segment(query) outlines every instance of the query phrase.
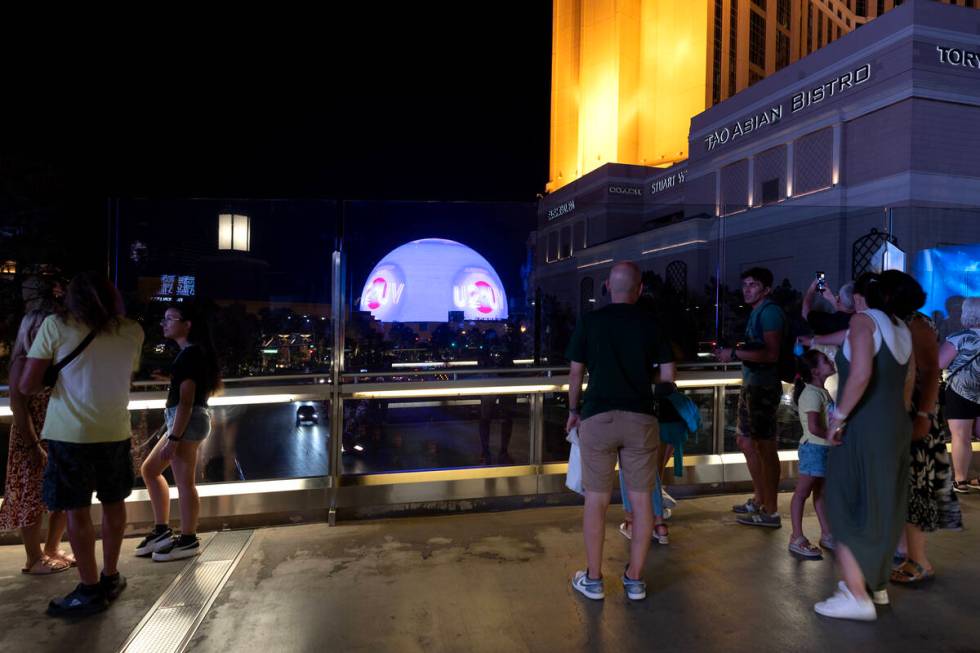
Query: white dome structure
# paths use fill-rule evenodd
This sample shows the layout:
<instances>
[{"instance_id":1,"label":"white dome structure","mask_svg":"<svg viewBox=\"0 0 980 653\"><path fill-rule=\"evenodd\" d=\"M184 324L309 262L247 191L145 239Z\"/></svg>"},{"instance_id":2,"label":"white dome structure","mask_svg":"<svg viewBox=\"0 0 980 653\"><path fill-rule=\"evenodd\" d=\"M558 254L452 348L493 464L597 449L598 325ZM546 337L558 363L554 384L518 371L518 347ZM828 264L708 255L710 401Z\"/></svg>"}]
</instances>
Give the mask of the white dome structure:
<instances>
[{"instance_id":1,"label":"white dome structure","mask_svg":"<svg viewBox=\"0 0 980 653\"><path fill-rule=\"evenodd\" d=\"M507 300L500 278L487 260L474 250L458 242L445 239L428 238L409 242L391 251L374 268L365 283L360 300L360 310L369 312L381 322L446 322L451 311L462 311L465 320L506 320L508 316Z\"/></svg>"}]
</instances>

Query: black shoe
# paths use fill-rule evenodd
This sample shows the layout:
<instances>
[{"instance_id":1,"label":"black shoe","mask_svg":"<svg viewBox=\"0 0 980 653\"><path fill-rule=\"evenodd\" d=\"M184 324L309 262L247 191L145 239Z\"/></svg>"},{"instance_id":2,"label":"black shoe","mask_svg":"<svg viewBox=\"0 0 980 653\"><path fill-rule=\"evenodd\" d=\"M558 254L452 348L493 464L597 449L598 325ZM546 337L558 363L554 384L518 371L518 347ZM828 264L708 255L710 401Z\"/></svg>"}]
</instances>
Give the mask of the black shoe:
<instances>
[{"instance_id":1,"label":"black shoe","mask_svg":"<svg viewBox=\"0 0 980 653\"><path fill-rule=\"evenodd\" d=\"M109 603L104 591L101 586L94 592L87 592L84 585L80 583L74 590L63 598L50 601L47 611L47 615L61 617L85 617L103 611L108 608Z\"/></svg>"},{"instance_id":2,"label":"black shoe","mask_svg":"<svg viewBox=\"0 0 980 653\"><path fill-rule=\"evenodd\" d=\"M100 584L108 601L114 601L127 586L127 579L120 573L118 572L113 576L100 575Z\"/></svg>"},{"instance_id":3,"label":"black shoe","mask_svg":"<svg viewBox=\"0 0 980 653\"><path fill-rule=\"evenodd\" d=\"M172 561L192 557L200 554L200 541L196 536L192 542L183 542L181 538L173 538L169 545L156 551L152 555L153 561Z\"/></svg>"},{"instance_id":4,"label":"black shoe","mask_svg":"<svg viewBox=\"0 0 980 653\"><path fill-rule=\"evenodd\" d=\"M173 536L173 532L169 527L166 531L159 532L155 530L150 532L139 544L135 551L135 556L148 556L157 551L169 545Z\"/></svg>"}]
</instances>

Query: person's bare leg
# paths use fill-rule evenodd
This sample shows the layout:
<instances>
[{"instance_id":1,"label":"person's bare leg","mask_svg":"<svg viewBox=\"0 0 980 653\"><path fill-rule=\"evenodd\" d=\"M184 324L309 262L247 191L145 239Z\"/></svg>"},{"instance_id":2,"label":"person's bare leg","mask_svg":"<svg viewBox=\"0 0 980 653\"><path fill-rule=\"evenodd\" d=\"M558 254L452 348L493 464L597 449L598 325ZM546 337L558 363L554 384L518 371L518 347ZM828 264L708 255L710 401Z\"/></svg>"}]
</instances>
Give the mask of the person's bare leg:
<instances>
[{"instance_id":1,"label":"person's bare leg","mask_svg":"<svg viewBox=\"0 0 980 653\"><path fill-rule=\"evenodd\" d=\"M752 481L754 494L753 499L754 503L759 506L763 505L762 482L761 484L762 475L760 458L757 450L750 437L739 435L736 440L739 448L745 456L748 469Z\"/></svg>"},{"instance_id":2,"label":"person's bare leg","mask_svg":"<svg viewBox=\"0 0 980 653\"><path fill-rule=\"evenodd\" d=\"M118 571L118 563L126 522L126 509L124 501L102 504L102 536L103 558L103 573L107 576L115 575Z\"/></svg>"},{"instance_id":3,"label":"person's bare leg","mask_svg":"<svg viewBox=\"0 0 980 653\"><path fill-rule=\"evenodd\" d=\"M95 534L89 506L68 511L68 530L69 538L76 561L81 582L88 585L93 585L99 581L99 572L95 555Z\"/></svg>"},{"instance_id":4,"label":"person's bare leg","mask_svg":"<svg viewBox=\"0 0 980 653\"><path fill-rule=\"evenodd\" d=\"M161 437L141 466L141 475L150 498L156 524L168 524L170 517L170 491L166 480L163 476L163 472L171 463L162 459L162 450L168 440Z\"/></svg>"},{"instance_id":5,"label":"person's bare leg","mask_svg":"<svg viewBox=\"0 0 980 653\"><path fill-rule=\"evenodd\" d=\"M29 569L35 564L42 559L43 555L41 547L41 521L40 519L34 524L20 528L23 545L25 549L27 560L24 568Z\"/></svg>"},{"instance_id":6,"label":"person's bare leg","mask_svg":"<svg viewBox=\"0 0 980 653\"><path fill-rule=\"evenodd\" d=\"M178 488L179 506L181 517L181 534L196 534L197 530L200 504L196 483L196 467L198 442L181 442L172 463L175 481Z\"/></svg>"},{"instance_id":7,"label":"person's bare leg","mask_svg":"<svg viewBox=\"0 0 980 653\"><path fill-rule=\"evenodd\" d=\"M972 457L971 441L974 428L974 420L950 419L948 423L951 434L952 450L952 459L954 470L954 479L961 483L967 481Z\"/></svg>"},{"instance_id":8,"label":"person's bare leg","mask_svg":"<svg viewBox=\"0 0 980 653\"><path fill-rule=\"evenodd\" d=\"M802 523L802 518L806 499L809 497L814 487L816 479L807 475L800 475L797 482L791 502L791 524L792 528L791 541L803 536Z\"/></svg>"},{"instance_id":9,"label":"person's bare leg","mask_svg":"<svg viewBox=\"0 0 980 653\"><path fill-rule=\"evenodd\" d=\"M589 578L598 579L602 577L602 559L605 530L605 516L611 500L611 492L596 492L585 490L585 507L583 515L583 532L585 543ZM649 496L647 496L647 504L649 507ZM647 536L648 541L650 533L648 529Z\"/></svg>"},{"instance_id":10,"label":"person's bare leg","mask_svg":"<svg viewBox=\"0 0 980 653\"><path fill-rule=\"evenodd\" d=\"M916 526L912 524L907 523L904 530L904 534L907 541L907 549L909 559L917 563L929 572L933 571L933 566L927 557L926 546L926 533Z\"/></svg>"},{"instance_id":11,"label":"person's bare leg","mask_svg":"<svg viewBox=\"0 0 980 653\"><path fill-rule=\"evenodd\" d=\"M627 576L632 579L641 579L643 570L650 546L654 519L652 512L651 492L640 492L628 491L633 508L633 516L632 537L630 547L630 561Z\"/></svg>"},{"instance_id":12,"label":"person's bare leg","mask_svg":"<svg viewBox=\"0 0 980 653\"><path fill-rule=\"evenodd\" d=\"M63 537L67 527L67 514L63 511L54 511L49 513L48 518L48 527L44 549L44 554L50 557L54 557L58 555Z\"/></svg>"},{"instance_id":13,"label":"person's bare leg","mask_svg":"<svg viewBox=\"0 0 980 653\"><path fill-rule=\"evenodd\" d=\"M838 544L835 550L835 554L842 577L850 592L859 600L868 600L869 598L867 591L865 578L855 558L848 548L844 545Z\"/></svg>"},{"instance_id":14,"label":"person's bare leg","mask_svg":"<svg viewBox=\"0 0 980 653\"><path fill-rule=\"evenodd\" d=\"M832 531L829 521L825 511L824 488L824 478L815 478L814 481L812 493L814 509L821 529L821 537L832 536Z\"/></svg>"},{"instance_id":15,"label":"person's bare leg","mask_svg":"<svg viewBox=\"0 0 980 653\"><path fill-rule=\"evenodd\" d=\"M780 473L777 445L776 439L756 440L756 446L759 454L760 482L762 489L762 504L767 513L774 514L778 513L777 497Z\"/></svg>"}]
</instances>

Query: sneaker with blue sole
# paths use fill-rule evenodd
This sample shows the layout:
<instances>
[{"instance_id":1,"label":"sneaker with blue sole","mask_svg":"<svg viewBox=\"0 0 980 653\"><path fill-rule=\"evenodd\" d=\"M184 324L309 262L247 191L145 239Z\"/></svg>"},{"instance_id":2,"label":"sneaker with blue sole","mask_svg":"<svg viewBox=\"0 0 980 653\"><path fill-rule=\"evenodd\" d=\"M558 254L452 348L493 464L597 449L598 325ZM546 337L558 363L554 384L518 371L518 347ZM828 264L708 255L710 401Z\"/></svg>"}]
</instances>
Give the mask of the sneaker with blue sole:
<instances>
[{"instance_id":1,"label":"sneaker with blue sole","mask_svg":"<svg viewBox=\"0 0 980 653\"><path fill-rule=\"evenodd\" d=\"M628 564L622 578L624 589L627 597L631 600L641 600L646 598L646 585L644 581L639 579L631 579L627 576Z\"/></svg>"},{"instance_id":2,"label":"sneaker with blue sole","mask_svg":"<svg viewBox=\"0 0 980 653\"><path fill-rule=\"evenodd\" d=\"M577 571L572 581L572 587L579 592L588 598L594 600L600 600L604 599L603 579L592 579L588 577L588 572L584 570Z\"/></svg>"},{"instance_id":3,"label":"sneaker with blue sole","mask_svg":"<svg viewBox=\"0 0 980 653\"><path fill-rule=\"evenodd\" d=\"M100 584L91 589L86 589L85 585L79 583L74 590L63 598L51 600L46 613L51 616L72 618L88 616L105 610L109 607L109 602Z\"/></svg>"}]
</instances>

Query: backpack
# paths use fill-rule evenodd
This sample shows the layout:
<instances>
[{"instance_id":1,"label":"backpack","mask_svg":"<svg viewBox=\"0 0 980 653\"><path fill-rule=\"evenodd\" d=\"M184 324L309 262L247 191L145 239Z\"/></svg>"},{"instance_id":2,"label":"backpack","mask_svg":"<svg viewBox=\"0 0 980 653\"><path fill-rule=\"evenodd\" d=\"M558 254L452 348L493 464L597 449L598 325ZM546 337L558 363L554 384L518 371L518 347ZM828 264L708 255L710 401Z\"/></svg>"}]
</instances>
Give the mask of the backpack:
<instances>
[{"instance_id":1,"label":"backpack","mask_svg":"<svg viewBox=\"0 0 980 653\"><path fill-rule=\"evenodd\" d=\"M781 381L785 383L794 384L797 373L797 364L794 352L796 337L793 335L790 322L788 317L776 303L770 302L766 308L772 306L783 312L783 328L780 340L779 356L776 363L777 373Z\"/></svg>"}]
</instances>

